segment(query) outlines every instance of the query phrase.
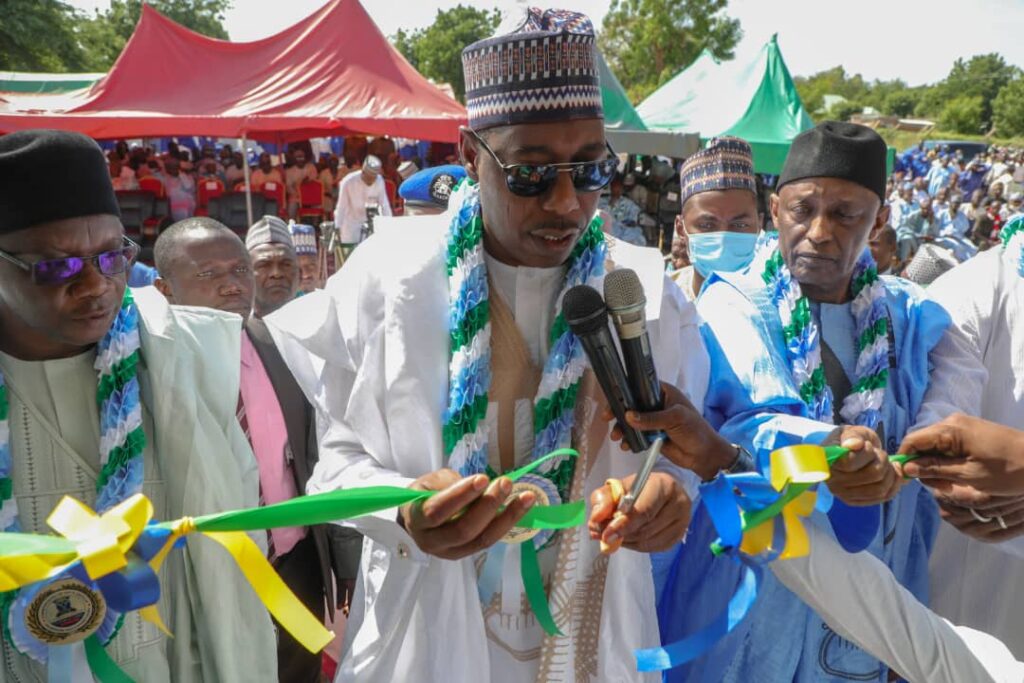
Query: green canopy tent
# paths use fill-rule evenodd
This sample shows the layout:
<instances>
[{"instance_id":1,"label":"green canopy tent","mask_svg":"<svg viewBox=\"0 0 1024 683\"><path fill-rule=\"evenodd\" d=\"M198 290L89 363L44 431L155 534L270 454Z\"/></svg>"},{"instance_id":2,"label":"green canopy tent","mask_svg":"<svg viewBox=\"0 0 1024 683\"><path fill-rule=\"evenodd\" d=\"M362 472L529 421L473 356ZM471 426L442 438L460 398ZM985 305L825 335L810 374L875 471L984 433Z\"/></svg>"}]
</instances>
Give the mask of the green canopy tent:
<instances>
[{"instance_id":1,"label":"green canopy tent","mask_svg":"<svg viewBox=\"0 0 1024 683\"><path fill-rule=\"evenodd\" d=\"M0 92L31 94L49 94L64 93L90 87L98 80L107 74L101 73L48 73L8 72L0 71Z\"/></svg>"},{"instance_id":2,"label":"green canopy tent","mask_svg":"<svg viewBox=\"0 0 1024 683\"><path fill-rule=\"evenodd\" d=\"M793 137L814 125L803 106L777 44L777 36L773 36L753 57L719 63L706 49L693 63L641 103L637 111L650 129L680 131L699 131L703 141L718 135L734 135L745 139L752 144L756 172L775 175L780 172Z\"/></svg>"},{"instance_id":3,"label":"green canopy tent","mask_svg":"<svg viewBox=\"0 0 1024 683\"><path fill-rule=\"evenodd\" d=\"M609 142L616 151L626 153L667 156L684 158L699 149L699 140L696 135L686 132L650 131L630 101L623 87L608 66L603 56L599 51L598 60L606 132Z\"/></svg>"}]
</instances>

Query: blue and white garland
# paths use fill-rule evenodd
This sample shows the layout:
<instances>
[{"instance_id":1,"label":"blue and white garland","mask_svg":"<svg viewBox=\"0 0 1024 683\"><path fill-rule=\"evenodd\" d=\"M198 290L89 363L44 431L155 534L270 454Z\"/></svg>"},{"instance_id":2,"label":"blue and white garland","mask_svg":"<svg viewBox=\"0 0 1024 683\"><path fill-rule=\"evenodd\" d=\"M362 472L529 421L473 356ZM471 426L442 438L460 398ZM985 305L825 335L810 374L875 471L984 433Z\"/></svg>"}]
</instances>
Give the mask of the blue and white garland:
<instances>
[{"instance_id":1,"label":"blue and white garland","mask_svg":"<svg viewBox=\"0 0 1024 683\"><path fill-rule=\"evenodd\" d=\"M1000 238L1003 250L1007 251L1012 244L1016 250L1017 266L1019 275L1024 278L1024 215L1018 215L1009 221L1000 231ZM1013 253L1011 250L1011 257Z\"/></svg>"},{"instance_id":2,"label":"blue and white garland","mask_svg":"<svg viewBox=\"0 0 1024 683\"><path fill-rule=\"evenodd\" d=\"M488 472L488 439L486 423L487 397L491 382L491 332L488 285L483 243L483 229L478 186L465 180L454 192L449 205L454 208L448 239L447 262L450 298L450 351L448 403L443 431L448 466L465 476ZM560 311L554 321L551 332L551 350L545 363L534 404L534 439L533 460L571 444L576 400L586 361L582 345L570 331ZM599 220L595 220L580 238L572 254L559 300L569 288L581 284L599 287L604 274L606 246ZM567 497L575 458L555 458L536 471L549 482L532 481L550 494L558 492L549 502L556 505ZM539 549L552 537L549 532L535 536L534 543Z\"/></svg>"},{"instance_id":3,"label":"blue and white garland","mask_svg":"<svg viewBox=\"0 0 1024 683\"><path fill-rule=\"evenodd\" d=\"M844 424L861 425L874 429L878 426L887 391L890 348L889 326L890 322L885 302L885 289L869 250L865 249L857 260L851 283L851 309L855 320L857 340L856 380L840 411ZM762 243L764 248L772 250L767 257L762 277L767 286L769 296L777 308L783 328L787 355L795 382L812 418L827 423L834 421L832 392L826 383L821 363L820 332L811 312L809 302L802 292L799 284L792 276L778 248L777 236Z\"/></svg>"},{"instance_id":4,"label":"blue and white garland","mask_svg":"<svg viewBox=\"0 0 1024 683\"><path fill-rule=\"evenodd\" d=\"M143 456L146 440L143 428L138 378L137 374L141 348L138 311L130 291L126 288L121 307L110 329L99 343L94 366L98 373L97 399L99 406L101 439L100 444L101 471L97 483L96 510L101 513L142 490L144 461ZM0 502L0 523L4 532L20 532L17 507L13 492L13 477L9 422L9 405L6 385L0 371ZM29 633L24 620L24 612L34 596L45 584L38 584L27 589L3 596L3 608L6 630L14 646L21 652L42 663L48 661L48 646ZM96 634L104 644L113 638L120 624L122 615L108 608L105 620ZM52 579L66 578L62 575Z\"/></svg>"}]
</instances>

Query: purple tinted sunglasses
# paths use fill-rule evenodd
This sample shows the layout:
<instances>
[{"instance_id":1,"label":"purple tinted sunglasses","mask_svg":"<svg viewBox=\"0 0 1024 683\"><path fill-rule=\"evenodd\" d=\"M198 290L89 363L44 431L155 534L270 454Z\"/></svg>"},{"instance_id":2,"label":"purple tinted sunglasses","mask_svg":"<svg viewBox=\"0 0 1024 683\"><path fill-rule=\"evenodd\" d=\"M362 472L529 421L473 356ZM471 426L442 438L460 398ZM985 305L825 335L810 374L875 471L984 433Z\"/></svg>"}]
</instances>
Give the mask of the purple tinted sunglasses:
<instances>
[{"instance_id":1,"label":"purple tinted sunglasses","mask_svg":"<svg viewBox=\"0 0 1024 683\"><path fill-rule=\"evenodd\" d=\"M125 236L123 246L118 249L107 251L91 256L74 256L28 263L7 252L0 250L0 258L9 262L30 273L33 283L40 285L63 285L75 280L83 271L86 263L91 263L102 275L111 276L123 273L131 267L140 250L139 246Z\"/></svg>"}]
</instances>

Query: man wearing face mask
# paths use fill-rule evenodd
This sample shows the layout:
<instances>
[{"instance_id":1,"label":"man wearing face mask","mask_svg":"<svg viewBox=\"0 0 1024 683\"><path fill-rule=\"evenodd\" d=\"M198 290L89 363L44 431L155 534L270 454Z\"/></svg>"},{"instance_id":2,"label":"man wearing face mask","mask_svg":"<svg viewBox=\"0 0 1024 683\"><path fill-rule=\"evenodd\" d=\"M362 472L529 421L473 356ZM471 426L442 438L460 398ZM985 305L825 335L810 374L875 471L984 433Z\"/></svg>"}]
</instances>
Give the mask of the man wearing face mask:
<instances>
[{"instance_id":1,"label":"man wearing face mask","mask_svg":"<svg viewBox=\"0 0 1024 683\"><path fill-rule=\"evenodd\" d=\"M733 272L746 268L753 259L761 220L758 208L751 147L746 141L733 137L713 138L706 148L687 159L681 170L681 188L682 210L676 231L685 232L691 266L683 270L676 280L685 295L692 300L696 300L707 279L714 271Z\"/></svg>"}]
</instances>

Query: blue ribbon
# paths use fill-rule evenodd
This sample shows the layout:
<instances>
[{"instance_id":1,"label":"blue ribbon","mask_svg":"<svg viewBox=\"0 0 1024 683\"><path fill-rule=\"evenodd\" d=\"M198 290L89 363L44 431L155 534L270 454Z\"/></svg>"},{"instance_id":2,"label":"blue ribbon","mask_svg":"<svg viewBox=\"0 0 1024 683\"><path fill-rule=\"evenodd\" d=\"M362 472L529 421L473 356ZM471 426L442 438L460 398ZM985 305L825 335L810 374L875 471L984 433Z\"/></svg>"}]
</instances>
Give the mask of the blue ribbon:
<instances>
[{"instance_id":1,"label":"blue ribbon","mask_svg":"<svg viewBox=\"0 0 1024 683\"><path fill-rule=\"evenodd\" d=\"M778 557L786 545L785 523L781 515L773 519L772 549L759 556L749 556L739 551L743 534L740 511L753 512L773 504L781 496L765 477L757 473L744 473L732 475L721 475L701 487L700 503L705 506L723 545L732 559L744 565L740 583L727 605L708 625L688 637L661 647L635 651L638 672L662 671L676 667L698 658L735 629L745 618L756 600L763 577L764 566Z\"/></svg>"},{"instance_id":2,"label":"blue ribbon","mask_svg":"<svg viewBox=\"0 0 1024 683\"><path fill-rule=\"evenodd\" d=\"M489 605L502 581L502 575L507 544L503 543L497 543L489 549L478 581L478 591L482 607Z\"/></svg>"},{"instance_id":3,"label":"blue ribbon","mask_svg":"<svg viewBox=\"0 0 1024 683\"><path fill-rule=\"evenodd\" d=\"M72 668L73 662L73 654L72 649L75 645L53 645L48 647L47 658L47 663L48 683L68 683L73 680Z\"/></svg>"},{"instance_id":4,"label":"blue ribbon","mask_svg":"<svg viewBox=\"0 0 1024 683\"><path fill-rule=\"evenodd\" d=\"M684 639L662 647L640 650L635 651L638 671L642 672L659 671L670 669L697 658L739 625L749 612L756 599L763 576L763 569L755 565L747 565L741 579L740 585L730 600L726 609L717 615L714 621L696 633Z\"/></svg>"}]
</instances>

